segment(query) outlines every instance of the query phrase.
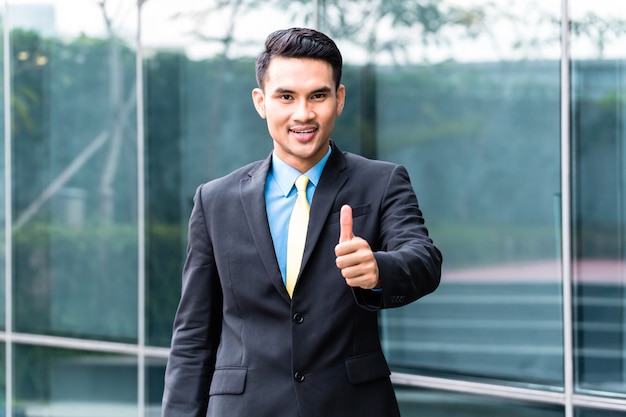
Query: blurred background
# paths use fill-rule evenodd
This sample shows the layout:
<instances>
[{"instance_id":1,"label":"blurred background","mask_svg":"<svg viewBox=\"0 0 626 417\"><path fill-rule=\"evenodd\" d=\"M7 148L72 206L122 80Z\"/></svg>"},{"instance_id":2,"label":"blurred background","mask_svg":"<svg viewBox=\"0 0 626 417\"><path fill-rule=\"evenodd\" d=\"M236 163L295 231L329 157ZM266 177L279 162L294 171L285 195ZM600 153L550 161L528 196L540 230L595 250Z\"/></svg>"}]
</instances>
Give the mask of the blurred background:
<instances>
[{"instance_id":1,"label":"blurred background","mask_svg":"<svg viewBox=\"0 0 626 417\"><path fill-rule=\"evenodd\" d=\"M253 109L254 61L270 31L295 26L315 27L333 37L344 54L347 101L332 138L341 149L407 166L431 235L445 256L442 284L434 294L403 308L381 312L381 334L404 416L552 416L607 417L626 415L626 130L626 3L613 0L586 2L564 0L165 0L0 0L2 31L0 125L0 415L66 417L159 416L164 372L186 247L186 227L196 186L270 154L272 145L265 123Z\"/></svg>"}]
</instances>

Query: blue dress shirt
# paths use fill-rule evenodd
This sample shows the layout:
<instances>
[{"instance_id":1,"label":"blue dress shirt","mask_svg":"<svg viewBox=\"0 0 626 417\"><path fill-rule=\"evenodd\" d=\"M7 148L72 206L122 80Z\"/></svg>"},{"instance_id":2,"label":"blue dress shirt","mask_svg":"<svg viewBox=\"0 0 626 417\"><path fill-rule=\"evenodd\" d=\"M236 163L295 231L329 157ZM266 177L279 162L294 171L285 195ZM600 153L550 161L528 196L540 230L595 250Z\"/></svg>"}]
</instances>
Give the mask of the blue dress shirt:
<instances>
[{"instance_id":1,"label":"blue dress shirt","mask_svg":"<svg viewBox=\"0 0 626 417\"><path fill-rule=\"evenodd\" d=\"M265 187L265 198L267 215L271 234L278 263L284 282L286 271L287 243L289 220L298 194L294 184L296 179L301 173L280 159L274 151L272 155L272 164L267 177ZM307 201L312 202L313 196L326 163L331 153L331 147L320 161L304 174L308 177L309 181L307 188Z\"/></svg>"}]
</instances>

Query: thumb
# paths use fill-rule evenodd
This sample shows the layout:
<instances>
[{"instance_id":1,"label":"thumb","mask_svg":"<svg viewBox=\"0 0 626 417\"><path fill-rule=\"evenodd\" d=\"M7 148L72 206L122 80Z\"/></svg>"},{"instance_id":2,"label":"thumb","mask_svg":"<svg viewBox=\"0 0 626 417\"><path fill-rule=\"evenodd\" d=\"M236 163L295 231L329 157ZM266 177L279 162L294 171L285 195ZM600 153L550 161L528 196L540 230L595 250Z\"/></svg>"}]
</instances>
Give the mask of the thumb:
<instances>
[{"instance_id":1,"label":"thumb","mask_svg":"<svg viewBox=\"0 0 626 417\"><path fill-rule=\"evenodd\" d=\"M354 237L353 232L353 225L352 210L349 205L345 205L341 207L340 216L340 231L339 244L350 240Z\"/></svg>"}]
</instances>

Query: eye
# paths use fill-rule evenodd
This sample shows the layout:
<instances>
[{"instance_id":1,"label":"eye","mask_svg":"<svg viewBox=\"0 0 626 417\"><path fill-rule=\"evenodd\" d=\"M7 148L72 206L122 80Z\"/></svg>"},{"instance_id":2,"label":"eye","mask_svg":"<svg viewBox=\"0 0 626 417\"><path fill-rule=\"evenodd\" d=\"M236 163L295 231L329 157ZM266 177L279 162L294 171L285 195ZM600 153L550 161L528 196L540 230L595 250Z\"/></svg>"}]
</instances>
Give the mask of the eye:
<instances>
[{"instance_id":1,"label":"eye","mask_svg":"<svg viewBox=\"0 0 626 417\"><path fill-rule=\"evenodd\" d=\"M293 97L289 94L283 94L278 97L282 100L291 100Z\"/></svg>"},{"instance_id":2,"label":"eye","mask_svg":"<svg viewBox=\"0 0 626 417\"><path fill-rule=\"evenodd\" d=\"M312 97L313 100L320 100L326 97L326 94L324 93L315 93L317 94L313 94Z\"/></svg>"}]
</instances>

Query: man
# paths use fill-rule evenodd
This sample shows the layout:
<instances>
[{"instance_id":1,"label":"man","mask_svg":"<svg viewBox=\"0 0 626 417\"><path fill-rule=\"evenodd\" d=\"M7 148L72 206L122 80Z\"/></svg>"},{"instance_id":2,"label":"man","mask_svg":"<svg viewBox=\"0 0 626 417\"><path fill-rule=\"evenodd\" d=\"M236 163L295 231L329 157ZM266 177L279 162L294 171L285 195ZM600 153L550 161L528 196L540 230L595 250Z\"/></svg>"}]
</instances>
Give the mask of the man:
<instances>
[{"instance_id":1,"label":"man","mask_svg":"<svg viewBox=\"0 0 626 417\"><path fill-rule=\"evenodd\" d=\"M345 89L341 82L342 57L334 42L322 33L308 29L294 28L270 33L256 66L258 87L251 93L257 112L266 120L274 148L271 156L197 188L190 220L187 257L183 272L182 294L175 320L171 351L166 370L163 417L387 417L400 416L379 338L377 316L378 309L403 306L435 290L440 280L441 258L428 233L406 170L401 166L341 152L330 139L336 118L344 107ZM299 196L293 182L297 182L302 191ZM300 255L291 256L299 246ZM303 173L308 178L295 181Z\"/></svg>"}]
</instances>

